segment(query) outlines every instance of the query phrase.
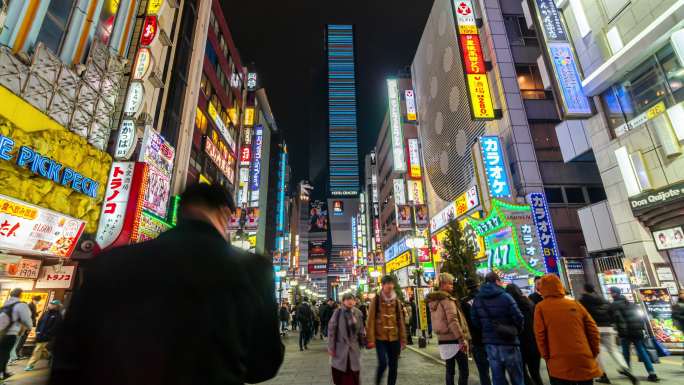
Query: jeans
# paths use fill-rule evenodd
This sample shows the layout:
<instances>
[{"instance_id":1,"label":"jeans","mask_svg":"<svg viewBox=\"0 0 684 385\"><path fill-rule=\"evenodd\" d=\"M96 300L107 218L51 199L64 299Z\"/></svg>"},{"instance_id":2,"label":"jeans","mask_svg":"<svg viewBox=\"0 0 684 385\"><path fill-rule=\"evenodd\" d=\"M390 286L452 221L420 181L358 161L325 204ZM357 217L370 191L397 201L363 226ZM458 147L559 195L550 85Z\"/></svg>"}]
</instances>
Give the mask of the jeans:
<instances>
[{"instance_id":1,"label":"jeans","mask_svg":"<svg viewBox=\"0 0 684 385\"><path fill-rule=\"evenodd\" d=\"M599 365L604 373L606 372L609 357L617 366L619 371L629 371L629 367L625 361L624 357L618 350L615 342L616 332L613 327L599 327L600 339L600 352L598 358Z\"/></svg>"},{"instance_id":2,"label":"jeans","mask_svg":"<svg viewBox=\"0 0 684 385\"><path fill-rule=\"evenodd\" d=\"M17 335L4 335L0 340L0 372L6 375L6 369L10 356L10 350L14 347L17 340Z\"/></svg>"},{"instance_id":3,"label":"jeans","mask_svg":"<svg viewBox=\"0 0 684 385\"><path fill-rule=\"evenodd\" d=\"M512 385L524 385L524 380L522 359L519 347L510 345L485 345L488 358L491 366L493 382L494 385L508 385L508 381L505 374L508 373Z\"/></svg>"},{"instance_id":4,"label":"jeans","mask_svg":"<svg viewBox=\"0 0 684 385\"><path fill-rule=\"evenodd\" d=\"M459 370L458 385L468 385L469 367L467 355L463 351L459 351L455 356L447 360L446 361L446 385L454 385L455 367L458 363Z\"/></svg>"},{"instance_id":5,"label":"jeans","mask_svg":"<svg viewBox=\"0 0 684 385\"><path fill-rule=\"evenodd\" d=\"M281 332L285 332L287 330L288 326L288 321L286 320L282 320L280 321L281 325Z\"/></svg>"},{"instance_id":6,"label":"jeans","mask_svg":"<svg viewBox=\"0 0 684 385\"><path fill-rule=\"evenodd\" d=\"M472 355L477 367L480 381L480 385L491 385L490 367L485 347L483 346L474 345L471 347Z\"/></svg>"},{"instance_id":7,"label":"jeans","mask_svg":"<svg viewBox=\"0 0 684 385\"><path fill-rule=\"evenodd\" d=\"M376 340L376 351L378 362L378 367L376 373L376 385L380 385L384 373L388 366L389 366L387 385L395 385L397 380L398 359L401 351L401 345L399 341L386 341Z\"/></svg>"},{"instance_id":8,"label":"jeans","mask_svg":"<svg viewBox=\"0 0 684 385\"><path fill-rule=\"evenodd\" d=\"M621 342L623 353L623 355L628 366L630 366L630 344L634 344L638 358L643 362L647 372L650 374L655 374L655 370L649 354L646 349L643 339L621 338Z\"/></svg>"},{"instance_id":9,"label":"jeans","mask_svg":"<svg viewBox=\"0 0 684 385\"><path fill-rule=\"evenodd\" d=\"M576 381L564 380L556 378L550 377L550 381L551 385L592 385L593 383L593 379L585 381Z\"/></svg>"}]
</instances>

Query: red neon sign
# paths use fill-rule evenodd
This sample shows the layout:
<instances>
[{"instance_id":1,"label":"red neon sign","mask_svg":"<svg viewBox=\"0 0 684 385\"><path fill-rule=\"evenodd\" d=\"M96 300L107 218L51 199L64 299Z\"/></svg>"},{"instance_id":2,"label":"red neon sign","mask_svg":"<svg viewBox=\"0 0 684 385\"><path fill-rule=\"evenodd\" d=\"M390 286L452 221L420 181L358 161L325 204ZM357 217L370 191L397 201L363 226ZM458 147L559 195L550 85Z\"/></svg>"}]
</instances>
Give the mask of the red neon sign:
<instances>
[{"instance_id":1,"label":"red neon sign","mask_svg":"<svg viewBox=\"0 0 684 385\"><path fill-rule=\"evenodd\" d=\"M143 26L141 37L141 45L148 46L152 43L155 38L157 33L158 27L157 16L146 16L144 21Z\"/></svg>"},{"instance_id":2,"label":"red neon sign","mask_svg":"<svg viewBox=\"0 0 684 385\"><path fill-rule=\"evenodd\" d=\"M245 147L242 147L240 157L240 162L243 163L249 163L251 159L251 147L247 146L243 146Z\"/></svg>"},{"instance_id":3,"label":"red neon sign","mask_svg":"<svg viewBox=\"0 0 684 385\"><path fill-rule=\"evenodd\" d=\"M460 40L461 50L464 61L464 65L466 70L466 74L485 74L486 72L485 64L482 52L480 40L478 35L467 35L463 34L459 36Z\"/></svg>"}]
</instances>

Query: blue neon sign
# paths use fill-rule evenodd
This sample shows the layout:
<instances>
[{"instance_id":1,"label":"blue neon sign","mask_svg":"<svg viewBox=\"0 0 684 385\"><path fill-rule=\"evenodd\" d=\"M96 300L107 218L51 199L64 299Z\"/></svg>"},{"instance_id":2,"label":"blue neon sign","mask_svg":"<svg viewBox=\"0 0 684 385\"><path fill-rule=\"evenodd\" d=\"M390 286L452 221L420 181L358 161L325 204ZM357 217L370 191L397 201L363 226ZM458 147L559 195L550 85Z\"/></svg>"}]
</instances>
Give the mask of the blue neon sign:
<instances>
[{"instance_id":1,"label":"blue neon sign","mask_svg":"<svg viewBox=\"0 0 684 385\"><path fill-rule=\"evenodd\" d=\"M71 168L67 167L48 157L41 154L28 146L21 146L16 154L16 165L21 168L26 168L32 173L57 183L93 198L97 198L97 192L99 188L99 183L90 178L84 176ZM8 161L12 159L14 155L11 153L14 148L15 144L14 140L6 136L0 135L0 159Z\"/></svg>"},{"instance_id":2,"label":"blue neon sign","mask_svg":"<svg viewBox=\"0 0 684 385\"><path fill-rule=\"evenodd\" d=\"M479 138L481 148L482 158L486 174L489 193L490 197L500 198L504 197L508 198L511 197L511 188L506 169L505 159L504 158L500 140L498 136L484 136Z\"/></svg>"},{"instance_id":3,"label":"blue neon sign","mask_svg":"<svg viewBox=\"0 0 684 385\"><path fill-rule=\"evenodd\" d=\"M591 114L591 108L588 99L584 94L578 68L575 59L572 49L569 43L565 42L559 43L548 43L549 50L555 71L558 83L566 109L568 114Z\"/></svg>"},{"instance_id":4,"label":"blue neon sign","mask_svg":"<svg viewBox=\"0 0 684 385\"><path fill-rule=\"evenodd\" d=\"M253 161L251 166L251 170L249 178L251 191L258 191L260 187L261 169L262 148L263 144L263 126L258 124L255 128L253 148Z\"/></svg>"},{"instance_id":5,"label":"blue neon sign","mask_svg":"<svg viewBox=\"0 0 684 385\"><path fill-rule=\"evenodd\" d=\"M558 261L560 254L557 247L557 242L550 215L546 198L544 193L532 193L528 195L528 200L531 206L532 215L542 249L542 255L545 262L547 273L559 274Z\"/></svg>"}]
</instances>

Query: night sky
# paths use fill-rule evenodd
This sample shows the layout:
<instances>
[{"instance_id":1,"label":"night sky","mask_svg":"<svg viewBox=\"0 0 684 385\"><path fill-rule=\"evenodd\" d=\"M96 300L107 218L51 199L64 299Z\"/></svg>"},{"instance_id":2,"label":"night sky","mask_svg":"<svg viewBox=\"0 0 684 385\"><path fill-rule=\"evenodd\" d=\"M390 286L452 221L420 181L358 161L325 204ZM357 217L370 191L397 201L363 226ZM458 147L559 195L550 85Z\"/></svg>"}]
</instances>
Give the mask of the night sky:
<instances>
[{"instance_id":1,"label":"night sky","mask_svg":"<svg viewBox=\"0 0 684 385\"><path fill-rule=\"evenodd\" d=\"M312 71L324 71L323 32L325 24L354 24L356 29L358 123L360 147L359 159L373 147L387 107L385 78L410 65L432 5L433 0L252 0L246 1L224 0L224 12L244 64L255 63L260 77L260 85L265 88L279 128L283 131L290 149L294 181L306 178L308 173L308 135L311 116L317 116L321 111L311 111L312 108L326 108L327 103L312 101Z\"/></svg>"}]
</instances>

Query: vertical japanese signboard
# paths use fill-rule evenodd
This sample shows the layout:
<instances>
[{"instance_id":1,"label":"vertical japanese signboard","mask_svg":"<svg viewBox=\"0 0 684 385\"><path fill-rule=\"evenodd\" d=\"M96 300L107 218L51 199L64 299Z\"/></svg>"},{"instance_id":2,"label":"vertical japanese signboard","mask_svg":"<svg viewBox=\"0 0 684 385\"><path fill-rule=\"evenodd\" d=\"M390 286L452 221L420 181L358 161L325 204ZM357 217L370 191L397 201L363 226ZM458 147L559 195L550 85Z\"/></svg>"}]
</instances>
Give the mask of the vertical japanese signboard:
<instances>
[{"instance_id":1,"label":"vertical japanese signboard","mask_svg":"<svg viewBox=\"0 0 684 385\"><path fill-rule=\"evenodd\" d=\"M421 173L420 152L418 139L413 138L407 140L408 147L409 163L409 177L413 179L421 179Z\"/></svg>"},{"instance_id":2,"label":"vertical japanese signboard","mask_svg":"<svg viewBox=\"0 0 684 385\"><path fill-rule=\"evenodd\" d=\"M417 113L416 108L414 90L405 90L405 96L406 112L407 120L412 121L417 121Z\"/></svg>"},{"instance_id":3,"label":"vertical japanese signboard","mask_svg":"<svg viewBox=\"0 0 684 385\"><path fill-rule=\"evenodd\" d=\"M453 10L456 19L457 33L468 91L470 102L472 118L478 120L490 120L495 118L495 113L491 96L485 64L472 4L471 0L452 0Z\"/></svg>"},{"instance_id":4,"label":"vertical japanese signboard","mask_svg":"<svg viewBox=\"0 0 684 385\"><path fill-rule=\"evenodd\" d=\"M549 273L559 274L558 261L560 254L557 247L557 243L546 199L544 193L532 193L527 196L532 210L532 215L542 249L542 255L544 259L546 267L546 271Z\"/></svg>"},{"instance_id":5,"label":"vertical japanese signboard","mask_svg":"<svg viewBox=\"0 0 684 385\"><path fill-rule=\"evenodd\" d=\"M581 82L581 75L574 52L565 29L560 13L557 8L554 0L528 0L535 13L534 20L538 31L542 31L543 40L546 50L545 58L548 66L552 71L552 77L556 93L556 98L559 104L561 114L566 118L581 118L591 116L592 110L588 99L584 94Z\"/></svg>"},{"instance_id":6,"label":"vertical japanese signboard","mask_svg":"<svg viewBox=\"0 0 684 385\"><path fill-rule=\"evenodd\" d=\"M147 182L147 164L140 162L114 162L111 168L96 237L96 243L101 251L109 247L124 245L137 238L139 219L142 211L143 197Z\"/></svg>"},{"instance_id":7,"label":"vertical japanese signboard","mask_svg":"<svg viewBox=\"0 0 684 385\"><path fill-rule=\"evenodd\" d=\"M260 187L261 169L262 148L263 142L263 125L257 125L255 129L254 135L253 148L253 161L251 165L251 170L249 178L250 191L258 191Z\"/></svg>"},{"instance_id":8,"label":"vertical japanese signboard","mask_svg":"<svg viewBox=\"0 0 684 385\"><path fill-rule=\"evenodd\" d=\"M403 134L401 122L400 101L397 79L387 79L387 83L389 104L389 122L391 134L392 145L393 163L394 171L401 172L406 172L406 163L404 158L403 139Z\"/></svg>"},{"instance_id":9,"label":"vertical japanese signboard","mask_svg":"<svg viewBox=\"0 0 684 385\"><path fill-rule=\"evenodd\" d=\"M504 197L511 198L511 188L506 169L506 165L500 140L497 136L484 136L479 138L483 163L486 176L489 193L490 197L500 198Z\"/></svg>"}]
</instances>

